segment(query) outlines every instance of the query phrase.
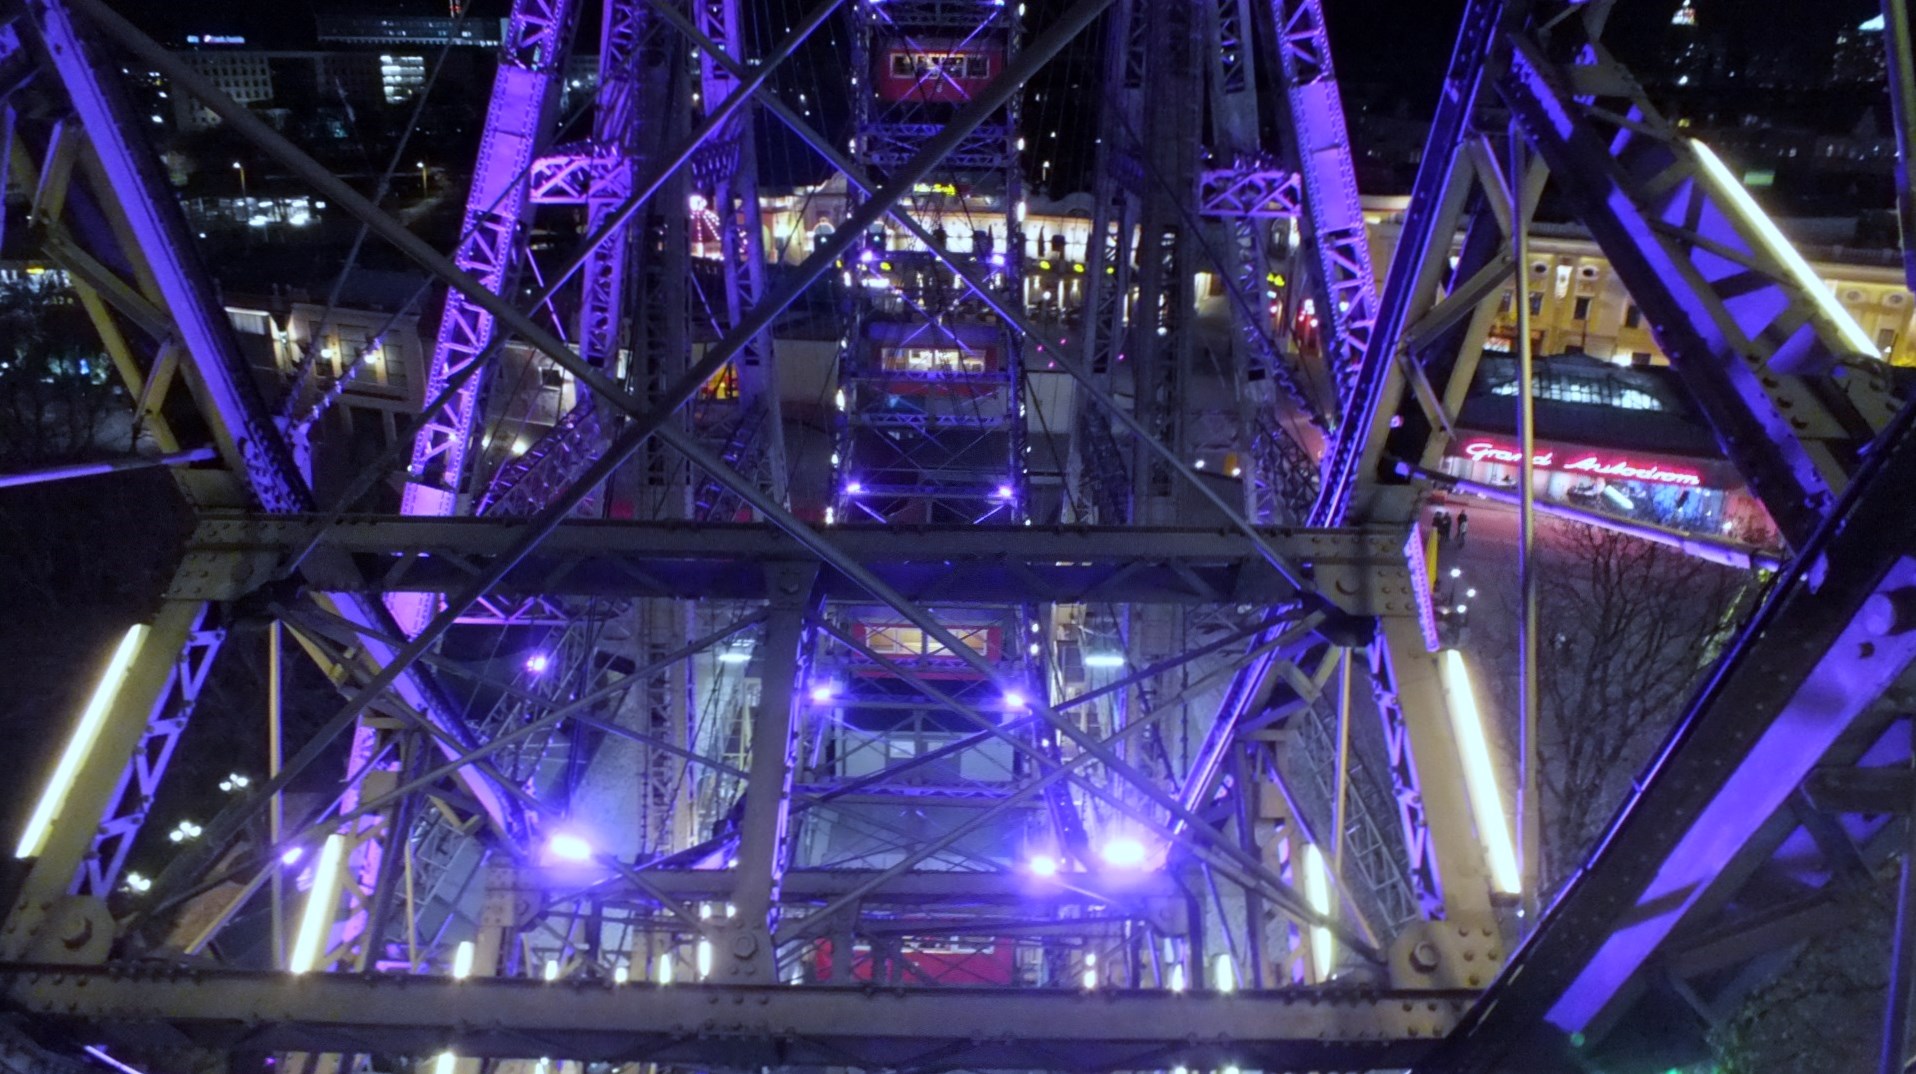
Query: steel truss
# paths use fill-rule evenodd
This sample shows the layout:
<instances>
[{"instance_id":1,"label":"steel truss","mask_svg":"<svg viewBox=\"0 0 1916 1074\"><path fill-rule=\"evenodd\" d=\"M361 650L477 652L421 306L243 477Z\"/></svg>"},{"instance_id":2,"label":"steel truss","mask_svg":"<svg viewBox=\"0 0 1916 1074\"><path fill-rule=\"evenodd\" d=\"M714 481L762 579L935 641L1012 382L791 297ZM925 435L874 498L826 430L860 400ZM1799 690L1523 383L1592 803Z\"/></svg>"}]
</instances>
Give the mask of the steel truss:
<instances>
[{"instance_id":1,"label":"steel truss","mask_svg":"<svg viewBox=\"0 0 1916 1074\"><path fill-rule=\"evenodd\" d=\"M1512 1046L1536 1060L1614 1025L1660 952L1719 968L1741 928L1773 928L1800 907L1748 907L1740 887L1797 828L1882 840L1870 770L1903 746L1886 728L1913 657L1907 488L1916 453L1878 372L1735 207L1700 149L1675 134L1597 42L1601 5L1472 4L1388 288L1375 296L1319 5L1079 3L1027 41L1013 6L958 0L853 4L859 131L847 155L764 90L767 73L838 7L828 0L763 57L744 40L737 3L605 0L601 87L589 143L551 145L573 4L516 3L460 250L439 256L227 101L208 105L450 286L427 414L400 517L321 516L192 265L183 228L105 73L109 38L212 97L96 0L39 0L0 37L0 69L50 75L1 81L9 164L35 192L32 222L75 286L201 523L0 929L5 994L18 1009L132 1051L179 1046L341 1065L367 1053L701 1065L1144 1070L1180 1067L1489 1069ZM1549 172L1607 252L1727 446L1801 554L1723 663L1602 851L1503 968L1517 928L1496 913L1433 647L1416 487L1399 482L1439 454L1503 282L1521 266L1502 252ZM159 877L149 909L133 915L111 890L229 624L271 618L349 695L335 719ZM1017 88L1108 7L1108 76L1082 344L1051 344L1023 309ZM840 446L825 529L793 516L769 326L806 286L835 273L849 290ZM751 146L754 106L788 124L846 176L854 207L787 282L767 292ZM343 839L344 877L307 901L323 932L307 976L281 962L156 970L139 959L208 958L252 916L283 913L281 861ZM1071 524L1040 526L1025 468L1023 347L1043 339L1078 387ZM515 348L565 373L576 404L510 461L511 400L485 401L486 371ZM352 733L352 764L333 799L263 839L253 821L338 736ZM1206 265L1226 284L1236 322L1221 392L1199 390L1193 276ZM536 205L584 205L588 234L556 269L530 261L519 232ZM683 213L695 192L719 219L722 289L695 314ZM1258 145L1256 62L1270 46L1290 145ZM1384 744L1375 756L1336 747L1362 712L1340 674L1367 674ZM505 661L459 661L435 644L455 627L523 640ZM951 235L939 199L963 184L1003 227ZM1308 444L1329 438L1310 530L1278 530L1312 499ZM1305 296L1331 325L1315 352L1287 328ZM1227 448L1243 463L1225 493L1189 461ZM503 298L517 271L536 270L543 294L526 310ZM578 321L546 320L576 277ZM1541 163L1504 168L1510 131ZM1282 251L1270 225L1292 219L1306 241ZM887 219L912 238L902 249L870 239ZM1350 836L1342 872L1311 864ZM1154 869L1110 856L1130 839Z\"/></svg>"},{"instance_id":2,"label":"steel truss","mask_svg":"<svg viewBox=\"0 0 1916 1074\"><path fill-rule=\"evenodd\" d=\"M1901 533L1908 513L1871 493L1908 459L1907 422L1868 341L1836 317L1767 238L1714 156L1663 118L1599 41L1606 8L1484 1L1468 7L1356 392L1327 457L1326 489L1311 517L1321 523L1413 519L1419 488L1391 475L1426 474L1441 456L1500 302L1533 271L1511 251L1547 182L1592 233L1650 323L1725 450L1798 553L1726 654L1628 806L1457 1034L1418 1070L1497 1070L1520 1050L1526 1061L1571 1070L1602 1054L1604 1040L1645 997L1687 996L1703 1022L1748 976L1727 971L1756 957L1750 937L1799 937L1813 919L1762 897L1764 877L1814 904L1817 882L1770 859L1792 834L1809 830L1830 861L1847 860L1841 846L1880 844L1880 825L1801 804L1814 771L1831 777L1855 764L1900 763L1907 747L1886 731L1909 662L1896 603L1906 543L1895 537L1871 551L1837 546L1845 532ZM1773 625L1789 620L1787 655ZM1840 579L1821 573L1841 561Z\"/></svg>"}]
</instances>

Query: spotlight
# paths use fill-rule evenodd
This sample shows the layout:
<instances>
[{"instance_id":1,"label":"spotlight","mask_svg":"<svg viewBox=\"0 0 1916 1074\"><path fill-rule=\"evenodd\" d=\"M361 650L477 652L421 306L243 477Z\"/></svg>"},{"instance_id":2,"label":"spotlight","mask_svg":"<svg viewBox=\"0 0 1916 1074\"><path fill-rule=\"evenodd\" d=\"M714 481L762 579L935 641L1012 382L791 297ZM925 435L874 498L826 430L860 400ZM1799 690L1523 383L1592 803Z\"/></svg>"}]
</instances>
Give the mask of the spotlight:
<instances>
[{"instance_id":1,"label":"spotlight","mask_svg":"<svg viewBox=\"0 0 1916 1074\"><path fill-rule=\"evenodd\" d=\"M1032 874L1041 877L1053 877L1059 872L1059 863L1055 858L1049 855L1036 855L1029 861L1029 869Z\"/></svg>"},{"instance_id":2,"label":"spotlight","mask_svg":"<svg viewBox=\"0 0 1916 1074\"><path fill-rule=\"evenodd\" d=\"M1101 858L1109 865L1119 868L1137 868L1145 864L1146 852L1142 843L1131 837L1119 837L1106 842L1100 852Z\"/></svg>"},{"instance_id":3,"label":"spotlight","mask_svg":"<svg viewBox=\"0 0 1916 1074\"><path fill-rule=\"evenodd\" d=\"M589 861L593 855L593 849L588 841L575 833L562 832L553 835L548 844L548 850L554 857L569 861L578 862Z\"/></svg>"},{"instance_id":4,"label":"spotlight","mask_svg":"<svg viewBox=\"0 0 1916 1074\"><path fill-rule=\"evenodd\" d=\"M548 654L541 652L530 655L525 662L525 667L528 672L535 674L543 674L550 665L550 658Z\"/></svg>"}]
</instances>

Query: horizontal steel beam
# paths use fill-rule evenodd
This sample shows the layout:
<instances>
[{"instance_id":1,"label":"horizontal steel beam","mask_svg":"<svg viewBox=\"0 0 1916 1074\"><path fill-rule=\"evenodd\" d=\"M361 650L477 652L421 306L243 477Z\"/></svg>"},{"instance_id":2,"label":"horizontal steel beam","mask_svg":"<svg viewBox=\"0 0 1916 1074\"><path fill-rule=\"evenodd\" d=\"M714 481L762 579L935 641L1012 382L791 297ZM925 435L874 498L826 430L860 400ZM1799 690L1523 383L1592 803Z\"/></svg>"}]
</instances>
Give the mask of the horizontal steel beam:
<instances>
[{"instance_id":1,"label":"horizontal steel beam","mask_svg":"<svg viewBox=\"0 0 1916 1074\"><path fill-rule=\"evenodd\" d=\"M866 887L879 873L867 870L796 869L785 872L780 891L780 903L791 905L827 901L857 889L865 906L934 903L941 906L1006 904L1028 906L1037 903L1082 901L1107 902L1147 899L1183 899L1187 894L1175 878L1163 873L1062 873L1045 879L1022 873L938 871L907 872L883 880L874 887ZM729 899L737 884L737 873L731 869L645 870L646 888L687 901L720 901ZM524 878L542 891L552 889L534 873Z\"/></svg>"},{"instance_id":2,"label":"horizontal steel beam","mask_svg":"<svg viewBox=\"0 0 1916 1074\"><path fill-rule=\"evenodd\" d=\"M1311 991L1217 993L1157 991L775 986L553 984L527 979L452 979L443 977L63 968L0 966L7 1001L17 1009L85 1031L86 1037L119 1048L196 1045L224 1052L345 1052L426 1055L449 1049L461 1056L671 1063L735 1069L833 1067L1082 1071L1232 1065L1262 1070L1401 1068L1415 1062L1453 1025L1470 998L1467 994Z\"/></svg>"},{"instance_id":3,"label":"horizontal steel beam","mask_svg":"<svg viewBox=\"0 0 1916 1074\"><path fill-rule=\"evenodd\" d=\"M831 543L914 601L1282 604L1310 597L1269 565L1247 537L1233 531L1104 527L900 527L829 529ZM317 539L315 553L302 565L305 578L320 589L441 592L455 589L513 547L528 524L510 519L380 517L325 526L316 518L205 515L194 533L175 598L234 599L267 580L284 557ZM775 565L815 558L799 541L770 525L579 521L565 523L505 576L494 593L725 599L761 599ZM1311 585L1341 611L1357 615L1414 615L1401 534L1353 530L1291 531L1272 529L1260 534L1302 570ZM831 599L871 599L862 586L827 566L819 583Z\"/></svg>"}]
</instances>

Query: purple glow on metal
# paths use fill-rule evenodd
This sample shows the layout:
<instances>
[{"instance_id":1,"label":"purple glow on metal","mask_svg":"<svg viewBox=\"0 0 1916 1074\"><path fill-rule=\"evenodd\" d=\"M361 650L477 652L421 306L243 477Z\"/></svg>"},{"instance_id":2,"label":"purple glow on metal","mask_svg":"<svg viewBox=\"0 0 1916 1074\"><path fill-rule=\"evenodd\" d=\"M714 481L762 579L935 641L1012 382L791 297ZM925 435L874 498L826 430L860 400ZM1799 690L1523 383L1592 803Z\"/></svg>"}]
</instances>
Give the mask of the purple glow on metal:
<instances>
[{"instance_id":1,"label":"purple glow on metal","mask_svg":"<svg viewBox=\"0 0 1916 1074\"><path fill-rule=\"evenodd\" d=\"M870 264L876 260L876 256L874 251L868 249L861 252L859 259L861 263Z\"/></svg>"},{"instance_id":2,"label":"purple glow on metal","mask_svg":"<svg viewBox=\"0 0 1916 1074\"><path fill-rule=\"evenodd\" d=\"M1029 870L1033 875L1041 877L1054 877L1059 871L1059 864L1056 858L1049 855L1037 855L1030 859L1028 866Z\"/></svg>"},{"instance_id":3,"label":"purple glow on metal","mask_svg":"<svg viewBox=\"0 0 1916 1074\"><path fill-rule=\"evenodd\" d=\"M525 661L526 670L534 674L543 674L550 665L550 659L547 653L539 652L531 655Z\"/></svg>"},{"instance_id":4,"label":"purple glow on metal","mask_svg":"<svg viewBox=\"0 0 1916 1074\"><path fill-rule=\"evenodd\" d=\"M1141 867L1145 862L1147 850L1139 840L1129 837L1117 837L1106 842L1100 850L1100 856L1105 863L1116 868L1132 869Z\"/></svg>"},{"instance_id":5,"label":"purple glow on metal","mask_svg":"<svg viewBox=\"0 0 1916 1074\"><path fill-rule=\"evenodd\" d=\"M585 862L591 860L593 853L592 845L583 837L575 833L567 832L561 832L553 834L546 847L552 856L566 861L577 862Z\"/></svg>"},{"instance_id":6,"label":"purple glow on metal","mask_svg":"<svg viewBox=\"0 0 1916 1074\"><path fill-rule=\"evenodd\" d=\"M302 858L304 853L303 848L297 846L288 849L280 855L280 860L282 864L290 866L298 863Z\"/></svg>"},{"instance_id":7,"label":"purple glow on metal","mask_svg":"<svg viewBox=\"0 0 1916 1074\"><path fill-rule=\"evenodd\" d=\"M549 130L558 99L559 65L577 8L573 0L515 0L494 83L462 219L465 238L454 252L454 264L499 294L518 256L517 228L526 214L528 187L524 177ZM471 377L437 418L423 422L415 435L410 470L417 480L406 483L401 510L406 515L454 515L466 476L466 459L478 401L484 397L485 371ZM449 380L483 355L494 338L493 316L454 289L447 294L427 373L426 398L437 396ZM436 609L436 596L424 593L391 594L386 602L407 635L418 633Z\"/></svg>"},{"instance_id":8,"label":"purple glow on metal","mask_svg":"<svg viewBox=\"0 0 1916 1074\"><path fill-rule=\"evenodd\" d=\"M846 492L851 495L858 495L863 493L864 488L861 482L855 481L847 482L846 488Z\"/></svg>"},{"instance_id":9,"label":"purple glow on metal","mask_svg":"<svg viewBox=\"0 0 1916 1074\"><path fill-rule=\"evenodd\" d=\"M995 267L1004 267L1006 263L1005 255L1001 253L993 253L989 259L989 263Z\"/></svg>"},{"instance_id":10,"label":"purple glow on metal","mask_svg":"<svg viewBox=\"0 0 1916 1074\"><path fill-rule=\"evenodd\" d=\"M1008 484L1000 484L996 490L996 497L1004 500L1008 500L1012 498L1014 494L1014 487Z\"/></svg>"},{"instance_id":11,"label":"purple glow on metal","mask_svg":"<svg viewBox=\"0 0 1916 1074\"><path fill-rule=\"evenodd\" d=\"M1886 689L1916 653L1916 634L1889 638L1874 631L1866 615L1860 615L1845 628L1712 797L1686 824L1682 836L1662 859L1654 877L1545 1015L1548 1022L1568 1033L1584 1031L1602 1014L1657 951L1658 947L1712 889L1712 883L1763 821L1775 815L1850 723L1837 715L1861 712ZM1880 586L1883 592L1916 580L1916 574L1906 567Z\"/></svg>"},{"instance_id":12,"label":"purple glow on metal","mask_svg":"<svg viewBox=\"0 0 1916 1074\"><path fill-rule=\"evenodd\" d=\"M1027 707L1027 698L1019 691L1007 691L1003 696L1003 702L1008 709L1021 710Z\"/></svg>"},{"instance_id":13,"label":"purple glow on metal","mask_svg":"<svg viewBox=\"0 0 1916 1074\"><path fill-rule=\"evenodd\" d=\"M144 1074L146 1073L109 1055L101 1045L89 1045L82 1048L84 1052L106 1064L123 1074Z\"/></svg>"},{"instance_id":14,"label":"purple glow on metal","mask_svg":"<svg viewBox=\"0 0 1916 1074\"><path fill-rule=\"evenodd\" d=\"M836 683L827 682L812 687L809 694L812 701L816 703L828 703L836 697L838 690Z\"/></svg>"}]
</instances>

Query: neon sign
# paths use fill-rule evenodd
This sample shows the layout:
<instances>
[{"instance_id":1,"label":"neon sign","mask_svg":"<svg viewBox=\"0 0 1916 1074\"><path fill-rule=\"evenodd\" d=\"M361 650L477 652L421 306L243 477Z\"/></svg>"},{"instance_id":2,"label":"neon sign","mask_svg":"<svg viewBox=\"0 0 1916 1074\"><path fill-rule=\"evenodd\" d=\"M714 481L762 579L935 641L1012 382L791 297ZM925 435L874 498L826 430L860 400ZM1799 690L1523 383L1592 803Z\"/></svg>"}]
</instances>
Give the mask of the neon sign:
<instances>
[{"instance_id":1,"label":"neon sign","mask_svg":"<svg viewBox=\"0 0 1916 1074\"><path fill-rule=\"evenodd\" d=\"M1556 451L1545 451L1534 454L1531 461L1538 468L1585 474L1593 477L1667 484L1688 487L1702 487L1701 474L1694 470L1632 460L1619 456L1605 456L1590 452L1575 453L1568 462L1559 462ZM1473 461L1484 461L1514 466L1520 465L1522 457L1519 451L1488 440L1472 440L1463 445L1463 454Z\"/></svg>"}]
</instances>

